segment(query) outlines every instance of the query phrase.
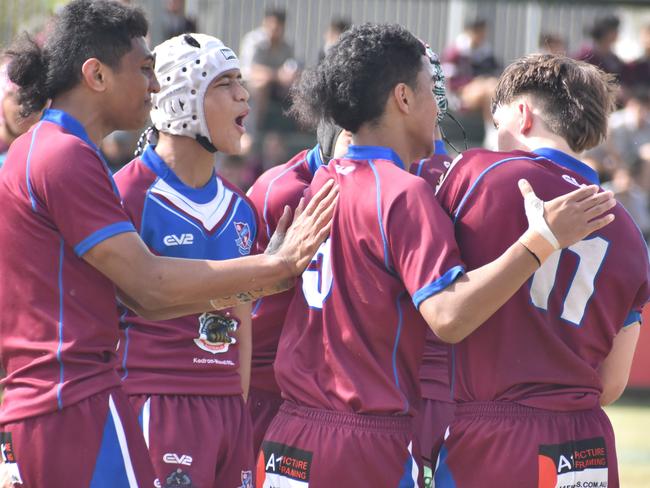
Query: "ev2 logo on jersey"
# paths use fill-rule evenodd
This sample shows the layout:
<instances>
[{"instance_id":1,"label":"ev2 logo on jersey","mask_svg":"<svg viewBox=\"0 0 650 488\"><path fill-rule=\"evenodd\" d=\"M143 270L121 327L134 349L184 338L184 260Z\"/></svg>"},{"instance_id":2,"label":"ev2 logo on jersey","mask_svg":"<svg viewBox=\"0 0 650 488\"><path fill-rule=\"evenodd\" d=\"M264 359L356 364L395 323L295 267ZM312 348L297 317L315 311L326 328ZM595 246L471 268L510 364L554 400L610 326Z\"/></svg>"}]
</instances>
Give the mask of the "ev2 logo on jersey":
<instances>
[{"instance_id":1,"label":"ev2 logo on jersey","mask_svg":"<svg viewBox=\"0 0 650 488\"><path fill-rule=\"evenodd\" d=\"M190 233L185 233L178 236L174 234L166 235L163 239L163 243L167 246L189 245L193 244L194 239L194 235Z\"/></svg>"},{"instance_id":2,"label":"ev2 logo on jersey","mask_svg":"<svg viewBox=\"0 0 650 488\"><path fill-rule=\"evenodd\" d=\"M168 464L176 464L188 466L191 466L193 459L191 456L183 454L179 455L175 453L166 453L163 457L163 461Z\"/></svg>"},{"instance_id":3,"label":"ev2 logo on jersey","mask_svg":"<svg viewBox=\"0 0 650 488\"><path fill-rule=\"evenodd\" d=\"M331 240L329 237L319 248L304 272L302 276L302 290L308 305L313 308L322 309L324 302L329 295L333 284L333 276L331 264Z\"/></svg>"}]
</instances>

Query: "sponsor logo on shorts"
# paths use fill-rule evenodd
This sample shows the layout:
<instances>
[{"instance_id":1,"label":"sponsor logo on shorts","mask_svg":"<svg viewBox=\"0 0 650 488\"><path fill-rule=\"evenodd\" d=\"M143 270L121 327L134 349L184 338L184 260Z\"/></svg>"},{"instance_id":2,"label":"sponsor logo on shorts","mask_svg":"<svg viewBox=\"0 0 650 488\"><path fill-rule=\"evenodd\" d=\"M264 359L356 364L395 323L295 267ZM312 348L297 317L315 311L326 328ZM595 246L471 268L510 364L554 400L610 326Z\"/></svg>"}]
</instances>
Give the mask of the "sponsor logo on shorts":
<instances>
[{"instance_id":1,"label":"sponsor logo on shorts","mask_svg":"<svg viewBox=\"0 0 650 488\"><path fill-rule=\"evenodd\" d=\"M180 465L191 466L193 459L191 456L183 454L179 455L174 453L165 453L163 456L163 461L168 464L176 464Z\"/></svg>"},{"instance_id":2,"label":"sponsor logo on shorts","mask_svg":"<svg viewBox=\"0 0 650 488\"><path fill-rule=\"evenodd\" d=\"M242 470L241 473L241 482L242 484L237 488L251 488L253 487L252 482L253 478L251 470L245 470L247 471Z\"/></svg>"},{"instance_id":3,"label":"sponsor logo on shorts","mask_svg":"<svg viewBox=\"0 0 650 488\"><path fill-rule=\"evenodd\" d=\"M164 484L162 488L199 488L193 484L191 479L189 475L180 468L177 469L168 475L165 479Z\"/></svg>"},{"instance_id":4,"label":"sponsor logo on shorts","mask_svg":"<svg viewBox=\"0 0 650 488\"><path fill-rule=\"evenodd\" d=\"M0 465L0 474L2 479L7 479L12 484L22 484L23 482L20 475L19 469L14 452L14 448L12 440L12 436L11 432L0 432L0 454L2 462Z\"/></svg>"},{"instance_id":5,"label":"sponsor logo on shorts","mask_svg":"<svg viewBox=\"0 0 650 488\"><path fill-rule=\"evenodd\" d=\"M236 339L229 334L238 330L239 321L228 313L204 313L199 318L199 337L194 339L195 344L202 350L215 354L227 352L231 345L236 343Z\"/></svg>"},{"instance_id":6,"label":"sponsor logo on shorts","mask_svg":"<svg viewBox=\"0 0 650 488\"><path fill-rule=\"evenodd\" d=\"M246 255L250 254L252 244L251 233L248 223L242 222L234 222L234 226L237 234L236 244L238 247L240 255Z\"/></svg>"},{"instance_id":7,"label":"sponsor logo on shorts","mask_svg":"<svg viewBox=\"0 0 650 488\"><path fill-rule=\"evenodd\" d=\"M594 438L552 445L540 445L538 452L538 469L539 475L538 488L606 488L608 484L608 468L606 447L603 437Z\"/></svg>"},{"instance_id":8,"label":"sponsor logo on shorts","mask_svg":"<svg viewBox=\"0 0 650 488\"><path fill-rule=\"evenodd\" d=\"M264 488L308 488L313 454L312 452L299 449L295 447L274 442L264 441L261 448L257 465L257 486Z\"/></svg>"}]
</instances>

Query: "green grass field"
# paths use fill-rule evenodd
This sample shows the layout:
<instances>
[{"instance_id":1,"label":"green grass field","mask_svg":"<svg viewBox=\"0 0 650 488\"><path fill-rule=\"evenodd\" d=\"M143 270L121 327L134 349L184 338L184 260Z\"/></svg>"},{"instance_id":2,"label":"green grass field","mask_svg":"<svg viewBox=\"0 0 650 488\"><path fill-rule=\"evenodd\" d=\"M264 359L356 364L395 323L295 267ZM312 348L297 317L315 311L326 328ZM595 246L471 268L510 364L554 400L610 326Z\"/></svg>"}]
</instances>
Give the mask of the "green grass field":
<instances>
[{"instance_id":1,"label":"green grass field","mask_svg":"<svg viewBox=\"0 0 650 488\"><path fill-rule=\"evenodd\" d=\"M622 401L605 409L613 425L616 437L621 487L626 488L650 488L650 399L645 398L645 400L627 401Z\"/></svg>"}]
</instances>

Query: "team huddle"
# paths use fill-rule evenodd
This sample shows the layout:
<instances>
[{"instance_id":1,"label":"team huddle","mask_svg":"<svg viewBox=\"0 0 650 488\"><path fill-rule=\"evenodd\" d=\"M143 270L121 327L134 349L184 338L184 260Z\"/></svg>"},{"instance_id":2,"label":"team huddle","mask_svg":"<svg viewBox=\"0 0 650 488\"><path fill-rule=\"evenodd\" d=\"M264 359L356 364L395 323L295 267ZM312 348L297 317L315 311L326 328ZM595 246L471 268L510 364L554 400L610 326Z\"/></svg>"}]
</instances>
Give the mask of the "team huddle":
<instances>
[{"instance_id":1,"label":"team huddle","mask_svg":"<svg viewBox=\"0 0 650 488\"><path fill-rule=\"evenodd\" d=\"M469 150L450 160L438 129L447 107L439 60L427 45L397 24L354 25L292 89L292 115L317 133L318 144L263 174L246 195L214 171L214 153L239 154L249 108L237 55L214 36L183 33L150 50L146 47L147 22L141 10L110 0L74 0L63 8L43 48L25 36L9 50L9 78L18 86L24 115L46 109L39 122L12 144L0 177L2 229L0 233L0 353L6 374L0 417L1 486L45 487L274 488L305 487L619 487L614 431L602 407L616 400L625 388L640 327L641 309L650 296L648 255L642 236L626 211L599 185L598 174L577 157L603 140L614 101L614 79L589 64L554 55L530 55L513 62L499 78L492 109L500 151ZM97 146L109 132L140 128L151 119L136 158L112 176Z\"/></svg>"}]
</instances>

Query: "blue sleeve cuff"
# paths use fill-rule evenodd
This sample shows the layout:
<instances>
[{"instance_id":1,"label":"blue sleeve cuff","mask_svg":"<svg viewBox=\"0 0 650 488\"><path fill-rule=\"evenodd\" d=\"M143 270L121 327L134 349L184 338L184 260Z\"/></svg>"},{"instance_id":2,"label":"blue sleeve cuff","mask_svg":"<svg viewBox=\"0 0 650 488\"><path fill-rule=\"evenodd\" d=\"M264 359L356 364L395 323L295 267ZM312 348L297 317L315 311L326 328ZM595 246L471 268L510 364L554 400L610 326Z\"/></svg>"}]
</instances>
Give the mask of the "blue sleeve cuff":
<instances>
[{"instance_id":1,"label":"blue sleeve cuff","mask_svg":"<svg viewBox=\"0 0 650 488\"><path fill-rule=\"evenodd\" d=\"M463 266L458 265L450 269L443 275L431 284L427 285L414 293L412 297L413 303L417 309L421 303L428 298L441 291L450 285L460 276L466 271Z\"/></svg>"},{"instance_id":2,"label":"blue sleeve cuff","mask_svg":"<svg viewBox=\"0 0 650 488\"><path fill-rule=\"evenodd\" d=\"M633 312L630 312L626 319L625 319L623 327L625 327L633 324L637 322L641 323L642 321L641 313L636 311L631 311Z\"/></svg>"},{"instance_id":3,"label":"blue sleeve cuff","mask_svg":"<svg viewBox=\"0 0 650 488\"><path fill-rule=\"evenodd\" d=\"M446 147L444 141L440 140L435 140L434 143L434 154L437 155L446 155L447 153Z\"/></svg>"},{"instance_id":4,"label":"blue sleeve cuff","mask_svg":"<svg viewBox=\"0 0 650 488\"><path fill-rule=\"evenodd\" d=\"M74 247L74 251L78 258L82 256L93 247L103 241L117 234L128 232L135 232L135 228L131 222L124 221L112 224L96 231L84 239Z\"/></svg>"}]
</instances>

